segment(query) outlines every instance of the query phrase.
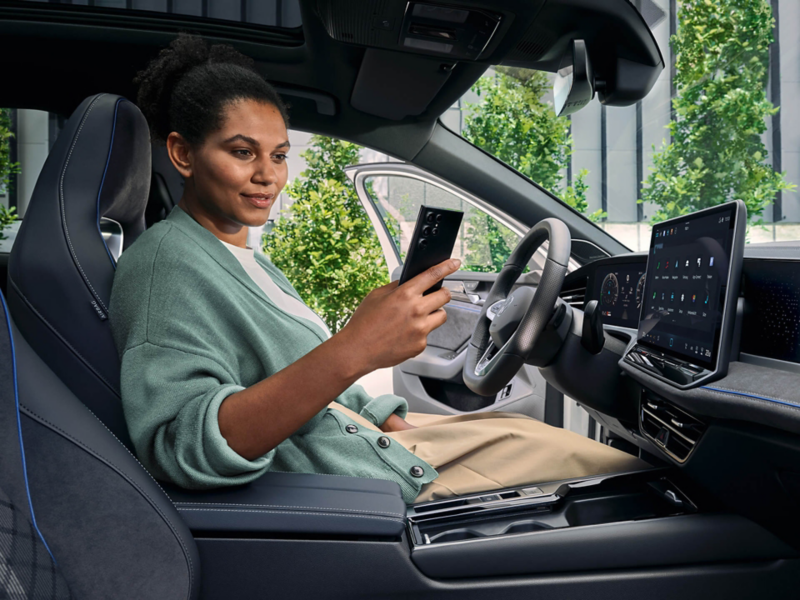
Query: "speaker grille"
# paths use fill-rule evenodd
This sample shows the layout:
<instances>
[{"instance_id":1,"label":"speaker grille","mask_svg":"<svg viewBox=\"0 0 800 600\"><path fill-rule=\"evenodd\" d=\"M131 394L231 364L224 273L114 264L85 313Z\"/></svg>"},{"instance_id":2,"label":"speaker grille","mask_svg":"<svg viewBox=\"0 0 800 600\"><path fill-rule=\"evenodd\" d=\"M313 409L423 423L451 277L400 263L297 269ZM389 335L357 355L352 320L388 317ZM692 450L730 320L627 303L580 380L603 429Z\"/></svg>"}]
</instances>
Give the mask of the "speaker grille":
<instances>
[{"instance_id":1,"label":"speaker grille","mask_svg":"<svg viewBox=\"0 0 800 600\"><path fill-rule=\"evenodd\" d=\"M539 60L557 41L557 37L545 29L533 25L529 28L524 37L520 40L512 51L505 57L504 62L525 61L527 62Z\"/></svg>"},{"instance_id":2,"label":"speaker grille","mask_svg":"<svg viewBox=\"0 0 800 600\"><path fill-rule=\"evenodd\" d=\"M396 44L396 38L403 16L404 0L373 0L369 2L357 2L350 0L320 0L318 4L318 12L327 32L333 39L342 42L374 46L384 46L389 36ZM380 23L387 23L383 28Z\"/></svg>"}]
</instances>

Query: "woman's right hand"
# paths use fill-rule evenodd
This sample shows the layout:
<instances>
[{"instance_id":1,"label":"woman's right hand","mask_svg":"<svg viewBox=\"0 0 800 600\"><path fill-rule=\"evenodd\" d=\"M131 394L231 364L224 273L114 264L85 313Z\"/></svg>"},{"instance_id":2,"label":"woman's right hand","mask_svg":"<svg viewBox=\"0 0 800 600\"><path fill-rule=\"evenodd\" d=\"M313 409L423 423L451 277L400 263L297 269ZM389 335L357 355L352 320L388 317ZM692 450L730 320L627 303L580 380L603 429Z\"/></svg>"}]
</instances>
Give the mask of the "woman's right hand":
<instances>
[{"instance_id":1,"label":"woman's right hand","mask_svg":"<svg viewBox=\"0 0 800 600\"><path fill-rule=\"evenodd\" d=\"M430 332L445 323L447 316L442 307L450 301L450 291L445 287L424 297L423 292L448 275L458 270L461 264L458 259L449 259L431 268L410 280L401 286L394 282L376 289L368 294L356 310L348 323L337 336L347 337L355 359L361 363L365 374L379 368L391 367L419 354L426 348L427 337Z\"/></svg>"}]
</instances>

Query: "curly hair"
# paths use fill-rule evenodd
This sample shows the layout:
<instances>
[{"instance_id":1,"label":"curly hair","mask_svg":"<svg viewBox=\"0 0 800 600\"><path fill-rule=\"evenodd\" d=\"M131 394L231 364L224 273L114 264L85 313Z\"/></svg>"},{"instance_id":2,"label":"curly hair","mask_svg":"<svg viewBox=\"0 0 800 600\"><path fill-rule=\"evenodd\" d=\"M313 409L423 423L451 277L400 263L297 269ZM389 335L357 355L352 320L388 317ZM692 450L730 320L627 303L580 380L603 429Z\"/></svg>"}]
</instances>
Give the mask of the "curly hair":
<instances>
[{"instance_id":1,"label":"curly hair","mask_svg":"<svg viewBox=\"0 0 800 600\"><path fill-rule=\"evenodd\" d=\"M288 128L288 116L286 107L275 89L256 71L253 61L230 46L222 44L210 45L200 37L182 33L143 70L136 75L134 82L138 87L137 103L149 123L152 140L163 143L171 132L177 132L192 145L202 144L207 135L221 126L226 105L241 100L254 100L274 106L280 113Z\"/></svg>"}]
</instances>

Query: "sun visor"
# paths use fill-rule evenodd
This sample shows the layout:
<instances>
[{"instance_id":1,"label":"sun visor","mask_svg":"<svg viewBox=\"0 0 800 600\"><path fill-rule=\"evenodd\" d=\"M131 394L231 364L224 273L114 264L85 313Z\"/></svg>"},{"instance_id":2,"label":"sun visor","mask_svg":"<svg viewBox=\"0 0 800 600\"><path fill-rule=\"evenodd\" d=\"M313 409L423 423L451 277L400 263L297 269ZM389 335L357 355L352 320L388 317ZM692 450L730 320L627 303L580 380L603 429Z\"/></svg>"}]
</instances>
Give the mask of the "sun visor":
<instances>
[{"instance_id":1,"label":"sun visor","mask_svg":"<svg viewBox=\"0 0 800 600\"><path fill-rule=\"evenodd\" d=\"M408 116L415 116L423 113L450 76L454 62L432 59L417 55L373 49L367 49L360 67L351 98L351 105L362 112L393 120L400 120Z\"/></svg>"}]
</instances>

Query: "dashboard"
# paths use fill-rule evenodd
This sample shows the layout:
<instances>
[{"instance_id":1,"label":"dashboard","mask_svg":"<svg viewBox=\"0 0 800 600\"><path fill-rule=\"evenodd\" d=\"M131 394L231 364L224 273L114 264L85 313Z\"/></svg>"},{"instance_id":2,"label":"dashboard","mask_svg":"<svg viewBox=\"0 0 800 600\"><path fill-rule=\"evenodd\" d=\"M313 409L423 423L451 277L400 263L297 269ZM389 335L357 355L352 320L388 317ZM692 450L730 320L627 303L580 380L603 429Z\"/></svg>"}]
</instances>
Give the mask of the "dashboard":
<instances>
[{"instance_id":1,"label":"dashboard","mask_svg":"<svg viewBox=\"0 0 800 600\"><path fill-rule=\"evenodd\" d=\"M800 537L800 521L795 517L800 500L800 351L800 240L746 245L741 262L741 282L735 286L734 302L727 303L735 319L731 337L720 342L729 358L727 372L710 381L700 381L681 387L628 360L634 348L641 343L639 315L646 314L654 290L660 302L661 289L648 287L648 261L653 251L614 256L594 261L566 275L560 298L571 306L582 310L589 301L597 301L606 333L605 350L593 356L581 346L582 326L573 327L574 345L561 355L561 363L541 369L548 383L579 403L611 439L640 448L646 458L654 457L680 469L683 475L728 501L731 507L767 524L774 531L787 532L791 523ZM667 280L660 279L656 285L665 286L665 301L674 286L677 304L681 286L694 287L692 274L708 275L711 255L699 253L689 265L689 279L672 279L673 272L685 269L693 253L687 249L678 267L674 263L676 251L667 249L659 272L670 262Z\"/></svg>"},{"instance_id":2,"label":"dashboard","mask_svg":"<svg viewBox=\"0 0 800 600\"><path fill-rule=\"evenodd\" d=\"M746 245L742 273L743 313L739 315L741 331L739 341L739 350L745 358L756 357L789 364L773 363L776 368L787 368L796 364L800 373L800 242ZM604 324L627 334L632 339L637 337L648 254L641 252L607 258L596 261L569 274L565 280L562 295L573 307L582 308L589 301L596 300L599 304Z\"/></svg>"}]
</instances>

